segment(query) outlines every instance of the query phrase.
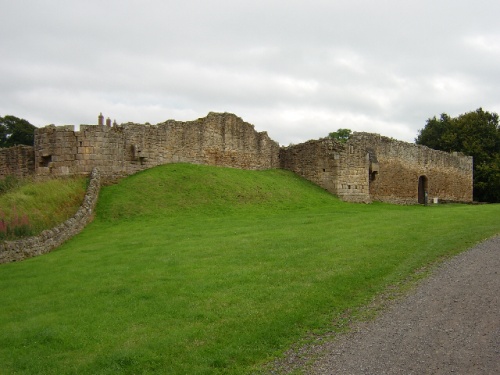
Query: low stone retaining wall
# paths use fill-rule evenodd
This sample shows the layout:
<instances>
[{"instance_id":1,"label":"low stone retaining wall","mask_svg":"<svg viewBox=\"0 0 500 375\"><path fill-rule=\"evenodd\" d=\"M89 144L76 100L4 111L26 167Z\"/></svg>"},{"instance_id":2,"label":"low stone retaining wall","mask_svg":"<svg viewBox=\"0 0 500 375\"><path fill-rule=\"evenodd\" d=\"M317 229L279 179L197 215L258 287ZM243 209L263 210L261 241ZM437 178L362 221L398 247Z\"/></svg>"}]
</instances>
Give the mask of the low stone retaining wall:
<instances>
[{"instance_id":1,"label":"low stone retaining wall","mask_svg":"<svg viewBox=\"0 0 500 375\"><path fill-rule=\"evenodd\" d=\"M89 185L86 194L80 207L74 216L67 220L63 223L49 230L46 230L36 236L14 241L5 241L0 244L0 263L5 263L17 261L47 253L82 231L85 226L92 220L95 206L96 205L100 189L100 173L95 167L91 172Z\"/></svg>"}]
</instances>

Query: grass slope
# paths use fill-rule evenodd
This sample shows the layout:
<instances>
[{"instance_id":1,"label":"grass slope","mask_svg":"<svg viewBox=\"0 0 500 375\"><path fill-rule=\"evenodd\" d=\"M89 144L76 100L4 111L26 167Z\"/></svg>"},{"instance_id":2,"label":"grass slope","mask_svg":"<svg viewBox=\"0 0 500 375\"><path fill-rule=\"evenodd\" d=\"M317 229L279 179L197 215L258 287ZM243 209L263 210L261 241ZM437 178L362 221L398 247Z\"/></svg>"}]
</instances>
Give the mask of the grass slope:
<instances>
[{"instance_id":1,"label":"grass slope","mask_svg":"<svg viewBox=\"0 0 500 375\"><path fill-rule=\"evenodd\" d=\"M254 171L176 164L145 171L102 189L95 220L85 231L52 253L18 263L0 266L0 372L27 374L240 374L258 371L266 361L281 353L308 333L334 329L331 322L365 304L389 286L401 282L419 268L465 249L478 241L500 232L500 205L482 205L398 206L382 204L365 205L344 203L303 179L282 170Z\"/></svg>"},{"instance_id":2,"label":"grass slope","mask_svg":"<svg viewBox=\"0 0 500 375\"><path fill-rule=\"evenodd\" d=\"M35 234L58 225L76 213L84 197L87 185L87 179L82 177L75 177L73 178L61 178L43 181L31 182L27 180L16 180L16 186L12 188L0 195L0 218L8 223L12 223L16 217L22 217L26 215L28 219L30 228L30 234Z\"/></svg>"}]
</instances>

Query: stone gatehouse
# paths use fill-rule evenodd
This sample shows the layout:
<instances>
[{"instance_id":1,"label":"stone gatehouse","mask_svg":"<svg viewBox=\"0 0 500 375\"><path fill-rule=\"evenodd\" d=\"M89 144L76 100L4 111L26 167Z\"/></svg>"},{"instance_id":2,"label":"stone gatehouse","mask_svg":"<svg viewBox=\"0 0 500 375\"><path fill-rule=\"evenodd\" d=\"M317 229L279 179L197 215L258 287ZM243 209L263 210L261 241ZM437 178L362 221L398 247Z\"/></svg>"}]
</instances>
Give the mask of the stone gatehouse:
<instances>
[{"instance_id":1,"label":"stone gatehouse","mask_svg":"<svg viewBox=\"0 0 500 375\"><path fill-rule=\"evenodd\" d=\"M0 150L0 177L10 174L57 176L80 174L90 174L93 168L99 168L103 183L110 183L120 178L157 165L180 162L257 170L261 169L282 168L292 171L317 184L346 201L361 202L382 201L401 204L423 203L426 197L431 201L434 197L441 201L472 202L472 157L454 153L447 153L369 133L354 133L346 143L327 138L311 141L288 147L281 147L264 132L255 131L254 126L229 113L209 113L206 117L186 122L171 120L156 125L127 123L119 125L106 121L99 115L98 125L81 125L79 130L75 131L74 126L48 126L36 129L34 147L14 147Z\"/></svg>"}]
</instances>

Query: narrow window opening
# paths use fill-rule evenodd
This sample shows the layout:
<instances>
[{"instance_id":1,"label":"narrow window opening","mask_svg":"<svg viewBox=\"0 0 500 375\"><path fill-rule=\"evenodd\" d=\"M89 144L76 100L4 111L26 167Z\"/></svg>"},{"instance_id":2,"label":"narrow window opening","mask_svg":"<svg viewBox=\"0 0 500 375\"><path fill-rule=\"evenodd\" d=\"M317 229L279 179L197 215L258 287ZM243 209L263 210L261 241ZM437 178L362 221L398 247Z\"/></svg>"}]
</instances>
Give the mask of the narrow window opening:
<instances>
[{"instance_id":1,"label":"narrow window opening","mask_svg":"<svg viewBox=\"0 0 500 375\"><path fill-rule=\"evenodd\" d=\"M52 161L52 155L47 155L49 156L42 156L40 163L40 167L49 167L49 163L53 162Z\"/></svg>"}]
</instances>

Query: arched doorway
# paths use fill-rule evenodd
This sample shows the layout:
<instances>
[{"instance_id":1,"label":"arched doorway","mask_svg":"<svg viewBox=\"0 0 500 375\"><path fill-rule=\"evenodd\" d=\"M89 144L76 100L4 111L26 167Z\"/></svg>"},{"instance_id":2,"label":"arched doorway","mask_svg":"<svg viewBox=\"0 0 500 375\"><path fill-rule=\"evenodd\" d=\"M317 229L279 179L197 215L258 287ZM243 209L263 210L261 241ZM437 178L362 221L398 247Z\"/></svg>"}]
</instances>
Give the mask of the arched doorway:
<instances>
[{"instance_id":1,"label":"arched doorway","mask_svg":"<svg viewBox=\"0 0 500 375\"><path fill-rule=\"evenodd\" d=\"M426 176L423 175L419 177L418 184L418 203L421 204L427 204L426 200L426 196L428 191L428 180Z\"/></svg>"}]
</instances>

